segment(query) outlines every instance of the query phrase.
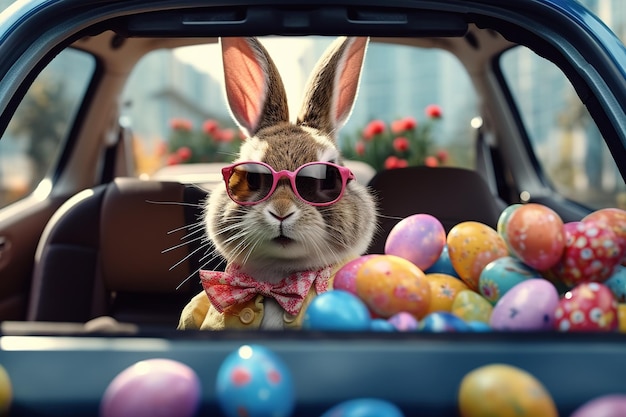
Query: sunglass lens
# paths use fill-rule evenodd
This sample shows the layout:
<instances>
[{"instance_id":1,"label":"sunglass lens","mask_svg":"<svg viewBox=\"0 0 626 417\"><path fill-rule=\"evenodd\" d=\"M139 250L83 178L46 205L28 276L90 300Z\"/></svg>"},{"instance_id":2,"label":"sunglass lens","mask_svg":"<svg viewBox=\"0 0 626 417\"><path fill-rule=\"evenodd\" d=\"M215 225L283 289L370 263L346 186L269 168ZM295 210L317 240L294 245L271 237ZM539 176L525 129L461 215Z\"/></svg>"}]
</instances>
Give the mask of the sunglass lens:
<instances>
[{"instance_id":1,"label":"sunglass lens","mask_svg":"<svg viewBox=\"0 0 626 417\"><path fill-rule=\"evenodd\" d=\"M341 194L343 184L341 174L338 169L334 166L326 164L312 164L306 166L299 171L296 177L296 185L298 192L303 199L312 203L327 203L336 200Z\"/></svg>"},{"instance_id":2,"label":"sunglass lens","mask_svg":"<svg viewBox=\"0 0 626 417\"><path fill-rule=\"evenodd\" d=\"M228 181L229 193L235 200L242 203L258 201L266 197L271 189L273 181L273 177L271 171L265 166L258 164L243 164L235 166L232 171Z\"/></svg>"}]
</instances>

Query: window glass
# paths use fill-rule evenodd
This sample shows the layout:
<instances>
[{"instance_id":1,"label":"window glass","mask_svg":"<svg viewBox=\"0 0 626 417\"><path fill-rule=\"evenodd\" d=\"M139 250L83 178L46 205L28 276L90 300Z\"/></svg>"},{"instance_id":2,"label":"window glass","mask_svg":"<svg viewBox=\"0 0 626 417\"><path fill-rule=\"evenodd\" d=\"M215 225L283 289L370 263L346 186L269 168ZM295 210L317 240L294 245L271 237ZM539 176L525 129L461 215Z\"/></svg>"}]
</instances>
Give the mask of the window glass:
<instances>
[{"instance_id":1,"label":"window glass","mask_svg":"<svg viewBox=\"0 0 626 417\"><path fill-rule=\"evenodd\" d=\"M71 127L72 121L82 100L95 68L95 60L91 55L77 50L67 49L60 53L38 76L20 103L0 141L0 208L18 200L32 192L53 167Z\"/></svg>"},{"instance_id":2,"label":"window glass","mask_svg":"<svg viewBox=\"0 0 626 417\"><path fill-rule=\"evenodd\" d=\"M392 168L406 164L451 165L474 167L474 132L469 123L477 114L477 99L467 73L454 56L446 51L387 44L371 44L368 49L356 104L348 122L341 130L339 140L345 156L349 159L365 161L376 169ZM224 98L222 66L219 45L213 44L155 51L145 56L133 72L125 89L126 114L131 123L135 144L137 175L162 177L172 176L180 180L195 172L220 172L209 165L224 164L233 159L242 140L231 118ZM297 114L306 82L318 59L334 38L314 37L280 38L261 38L281 73L287 92L292 117ZM200 162L204 166L194 168Z\"/></svg>"},{"instance_id":3,"label":"window glass","mask_svg":"<svg viewBox=\"0 0 626 417\"><path fill-rule=\"evenodd\" d=\"M618 170L596 125L566 77L556 66L524 47L518 47L504 53L501 59L502 71L515 99L529 138L532 149L545 175L554 188L561 194L572 200L594 209L606 207L617 207L626 208L626 188Z\"/></svg>"}]
</instances>

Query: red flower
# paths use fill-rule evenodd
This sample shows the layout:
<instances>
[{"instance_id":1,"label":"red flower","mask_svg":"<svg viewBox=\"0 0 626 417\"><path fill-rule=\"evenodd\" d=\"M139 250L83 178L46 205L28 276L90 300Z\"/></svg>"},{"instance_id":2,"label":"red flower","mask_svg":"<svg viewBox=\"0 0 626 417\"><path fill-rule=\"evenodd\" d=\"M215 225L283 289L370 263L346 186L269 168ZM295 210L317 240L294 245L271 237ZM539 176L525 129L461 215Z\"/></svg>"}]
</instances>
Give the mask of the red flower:
<instances>
[{"instance_id":1,"label":"red flower","mask_svg":"<svg viewBox=\"0 0 626 417\"><path fill-rule=\"evenodd\" d=\"M174 118L170 120L170 128L173 130L187 131L191 131L193 127L193 125L191 121L187 119L183 118Z\"/></svg>"},{"instance_id":2,"label":"red flower","mask_svg":"<svg viewBox=\"0 0 626 417\"><path fill-rule=\"evenodd\" d=\"M440 106L435 104L429 104L425 109L425 111L426 115L430 118L437 119L442 117L442 110Z\"/></svg>"},{"instance_id":3,"label":"red flower","mask_svg":"<svg viewBox=\"0 0 626 417\"><path fill-rule=\"evenodd\" d=\"M192 155L192 152L190 148L186 146L184 146L179 148L176 152L176 153L181 163L190 159Z\"/></svg>"},{"instance_id":4,"label":"red flower","mask_svg":"<svg viewBox=\"0 0 626 417\"><path fill-rule=\"evenodd\" d=\"M436 156L437 158L442 164L447 162L449 155L447 151L442 149L442 150L437 151Z\"/></svg>"},{"instance_id":5,"label":"red flower","mask_svg":"<svg viewBox=\"0 0 626 417\"><path fill-rule=\"evenodd\" d=\"M416 128L417 126L417 122L415 118L409 116L402 119L402 120L404 124L404 129L407 130L412 130Z\"/></svg>"},{"instance_id":6,"label":"red flower","mask_svg":"<svg viewBox=\"0 0 626 417\"><path fill-rule=\"evenodd\" d=\"M218 141L227 142L225 143L231 142L234 138L235 134L233 130L231 129L225 129L221 130L217 130L215 133L215 136Z\"/></svg>"},{"instance_id":7,"label":"red flower","mask_svg":"<svg viewBox=\"0 0 626 417\"><path fill-rule=\"evenodd\" d=\"M408 162L404 159L399 158L395 156L389 156L385 161L384 165L386 169L389 169L404 168L408 166Z\"/></svg>"},{"instance_id":8,"label":"red flower","mask_svg":"<svg viewBox=\"0 0 626 417\"><path fill-rule=\"evenodd\" d=\"M356 151L357 155L362 156L365 154L366 146L365 148L365 143L361 141L357 141L355 144L355 153Z\"/></svg>"},{"instance_id":9,"label":"red flower","mask_svg":"<svg viewBox=\"0 0 626 417\"><path fill-rule=\"evenodd\" d=\"M429 167L437 167L439 164L439 160L434 156L427 156L424 161L424 165L428 166Z\"/></svg>"},{"instance_id":10,"label":"red flower","mask_svg":"<svg viewBox=\"0 0 626 417\"><path fill-rule=\"evenodd\" d=\"M366 140L371 140L375 135L380 134L384 132L386 128L385 122L377 119L378 120L373 120L364 128L363 133L363 138Z\"/></svg>"},{"instance_id":11,"label":"red flower","mask_svg":"<svg viewBox=\"0 0 626 417\"><path fill-rule=\"evenodd\" d=\"M202 131L207 135L214 135L217 131L219 127L219 125L217 121L210 119L204 122L202 126Z\"/></svg>"},{"instance_id":12,"label":"red flower","mask_svg":"<svg viewBox=\"0 0 626 417\"><path fill-rule=\"evenodd\" d=\"M393 146L396 151L401 152L406 152L409 148L410 144L409 140L405 137L397 137L397 138L393 140Z\"/></svg>"}]
</instances>

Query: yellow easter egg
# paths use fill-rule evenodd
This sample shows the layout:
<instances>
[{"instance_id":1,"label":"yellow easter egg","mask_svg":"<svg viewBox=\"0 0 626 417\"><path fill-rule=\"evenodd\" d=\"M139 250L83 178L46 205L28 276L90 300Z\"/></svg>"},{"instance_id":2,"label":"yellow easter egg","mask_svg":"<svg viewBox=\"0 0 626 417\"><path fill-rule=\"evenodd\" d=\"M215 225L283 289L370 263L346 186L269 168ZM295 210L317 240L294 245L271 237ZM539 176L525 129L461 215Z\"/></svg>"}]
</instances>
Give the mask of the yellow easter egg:
<instances>
[{"instance_id":1,"label":"yellow easter egg","mask_svg":"<svg viewBox=\"0 0 626 417\"><path fill-rule=\"evenodd\" d=\"M618 331L622 333L626 333L626 304L622 303L618 304Z\"/></svg>"},{"instance_id":2,"label":"yellow easter egg","mask_svg":"<svg viewBox=\"0 0 626 417\"><path fill-rule=\"evenodd\" d=\"M552 397L540 381L526 371L510 365L502 364L491 364L476 369L465 375L461 383L458 395L458 403L461 417L483 417L487 416L510 417L558 417L558 412Z\"/></svg>"},{"instance_id":3,"label":"yellow easter egg","mask_svg":"<svg viewBox=\"0 0 626 417\"><path fill-rule=\"evenodd\" d=\"M428 313L439 311L451 312L452 304L458 292L469 289L465 283L456 277L442 273L432 273L426 274L426 278L430 286L430 303Z\"/></svg>"},{"instance_id":4,"label":"yellow easter egg","mask_svg":"<svg viewBox=\"0 0 626 417\"><path fill-rule=\"evenodd\" d=\"M13 395L12 388L9 376L4 367L0 366L0 415L7 415L12 402L12 397Z\"/></svg>"},{"instance_id":5,"label":"yellow easter egg","mask_svg":"<svg viewBox=\"0 0 626 417\"><path fill-rule=\"evenodd\" d=\"M493 310L493 306L486 298L472 290L459 291L453 302L451 308L452 313L466 321L477 321L489 324L491 315Z\"/></svg>"},{"instance_id":6,"label":"yellow easter egg","mask_svg":"<svg viewBox=\"0 0 626 417\"><path fill-rule=\"evenodd\" d=\"M430 301L430 286L423 272L411 262L403 258L393 255L381 255L369 259L362 264L356 275L356 294L362 299L372 312L381 317L386 318L400 312L407 312L420 319L427 314Z\"/></svg>"},{"instance_id":7,"label":"yellow easter egg","mask_svg":"<svg viewBox=\"0 0 626 417\"><path fill-rule=\"evenodd\" d=\"M485 266L494 260L508 255L508 249L506 244L502 237L492 228L479 222L471 221L467 221L458 224L450 230L447 237L447 241L449 256L453 267L463 281L473 290L477 291L480 274Z\"/></svg>"}]
</instances>

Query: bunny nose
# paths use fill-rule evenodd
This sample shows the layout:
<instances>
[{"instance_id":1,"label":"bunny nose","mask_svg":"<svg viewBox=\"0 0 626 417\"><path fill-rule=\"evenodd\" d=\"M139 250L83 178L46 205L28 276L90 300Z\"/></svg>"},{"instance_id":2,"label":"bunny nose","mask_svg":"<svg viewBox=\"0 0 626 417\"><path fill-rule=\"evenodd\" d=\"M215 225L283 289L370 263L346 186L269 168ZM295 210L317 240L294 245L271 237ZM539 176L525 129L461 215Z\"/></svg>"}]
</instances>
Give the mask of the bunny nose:
<instances>
[{"instance_id":1,"label":"bunny nose","mask_svg":"<svg viewBox=\"0 0 626 417\"><path fill-rule=\"evenodd\" d=\"M281 222L292 216L295 213L293 212L287 213L286 215L282 215L275 213L272 211L268 212L275 218Z\"/></svg>"}]
</instances>

